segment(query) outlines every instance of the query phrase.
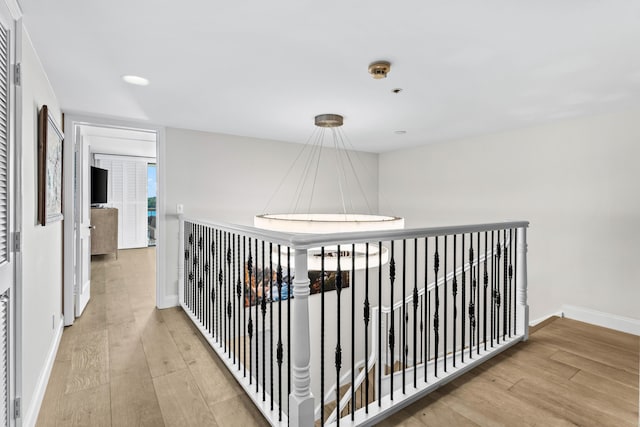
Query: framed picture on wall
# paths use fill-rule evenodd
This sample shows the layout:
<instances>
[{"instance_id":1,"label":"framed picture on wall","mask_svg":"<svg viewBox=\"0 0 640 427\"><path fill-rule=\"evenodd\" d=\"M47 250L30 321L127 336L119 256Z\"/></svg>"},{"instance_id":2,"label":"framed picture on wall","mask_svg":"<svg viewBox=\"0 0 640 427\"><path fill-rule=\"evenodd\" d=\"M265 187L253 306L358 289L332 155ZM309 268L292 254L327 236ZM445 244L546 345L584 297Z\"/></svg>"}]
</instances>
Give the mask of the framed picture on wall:
<instances>
[{"instance_id":1,"label":"framed picture on wall","mask_svg":"<svg viewBox=\"0 0 640 427\"><path fill-rule=\"evenodd\" d=\"M42 226L62 220L62 185L63 163L63 135L46 105L43 105L39 113L38 122L38 221Z\"/></svg>"}]
</instances>

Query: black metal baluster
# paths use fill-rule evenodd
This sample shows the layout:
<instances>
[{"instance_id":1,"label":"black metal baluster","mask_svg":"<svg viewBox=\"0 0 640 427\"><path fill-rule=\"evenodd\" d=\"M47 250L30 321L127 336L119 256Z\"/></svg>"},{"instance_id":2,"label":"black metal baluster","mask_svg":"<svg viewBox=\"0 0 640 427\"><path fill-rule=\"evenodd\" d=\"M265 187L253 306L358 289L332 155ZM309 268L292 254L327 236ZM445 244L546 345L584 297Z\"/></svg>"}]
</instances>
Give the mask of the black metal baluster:
<instances>
[{"instance_id":1,"label":"black metal baluster","mask_svg":"<svg viewBox=\"0 0 640 427\"><path fill-rule=\"evenodd\" d=\"M290 260L291 251L290 247L287 247L287 272L288 276L287 293L287 371L288 383L287 396L291 395L291 344L290 340L291 336L291 308L290 301L291 303L293 282L291 267L291 258ZM289 412L289 400L287 397L287 409Z\"/></svg>"},{"instance_id":2,"label":"black metal baluster","mask_svg":"<svg viewBox=\"0 0 640 427\"><path fill-rule=\"evenodd\" d=\"M497 236L497 240L495 264L495 274L496 278L495 285L495 319L496 317L495 330L496 330L495 335L497 343L498 345L500 342L500 336L499 332L500 322L500 307L501 303L500 286L500 263L501 253L500 234L498 230Z\"/></svg>"},{"instance_id":3,"label":"black metal baluster","mask_svg":"<svg viewBox=\"0 0 640 427\"><path fill-rule=\"evenodd\" d=\"M395 324L394 295L395 270L394 247L394 242L392 239L391 244L391 259L389 263L390 285L390 297L391 317L391 321L389 331L389 336L388 340L389 344L391 361L390 368L391 374L390 381L391 385L390 392L390 397L393 402L394 384L395 360L394 348L395 346Z\"/></svg>"},{"instance_id":4,"label":"black metal baluster","mask_svg":"<svg viewBox=\"0 0 640 427\"><path fill-rule=\"evenodd\" d=\"M207 313L207 321L209 326L208 328L209 334L212 334L213 328L213 308L212 310L213 301L211 298L211 294L215 281L214 279L215 275L215 271L212 267L214 254L211 250L211 246L213 243L213 228L209 227L207 234L207 240L205 246L207 253L207 264L205 267L207 271L207 289L205 293L205 298L207 301L208 310Z\"/></svg>"},{"instance_id":5,"label":"black metal baluster","mask_svg":"<svg viewBox=\"0 0 640 427\"><path fill-rule=\"evenodd\" d=\"M208 331L209 329L209 306L208 304L209 300L208 296L209 294L208 290L210 274L209 259L208 237L211 228L207 226L208 227L204 227L202 244L200 249L203 266L203 287L201 291L204 309L203 310L203 328Z\"/></svg>"},{"instance_id":6,"label":"black metal baluster","mask_svg":"<svg viewBox=\"0 0 640 427\"><path fill-rule=\"evenodd\" d=\"M480 352L480 287L481 289L480 282L481 267L480 260L481 247L480 238L481 234L478 231L476 234L477 241L476 270L475 278L476 288L475 296L476 314L475 318L476 330L476 351L479 356Z\"/></svg>"},{"instance_id":7,"label":"black metal baluster","mask_svg":"<svg viewBox=\"0 0 640 427\"><path fill-rule=\"evenodd\" d=\"M196 273L196 284L197 306L197 318L199 323L202 324L202 288L203 284L202 280L201 263L201 251L200 253L201 239L202 227L199 223L196 228L196 239L194 245L194 252L197 256L194 256L194 266Z\"/></svg>"},{"instance_id":8,"label":"black metal baluster","mask_svg":"<svg viewBox=\"0 0 640 427\"><path fill-rule=\"evenodd\" d=\"M351 278L350 282L351 290L351 404L351 419L354 420L355 411L356 407L355 402L355 389L354 385L355 381L355 256L355 244L352 244L351 253L351 258L352 262L351 269ZM365 362L367 356L365 352Z\"/></svg>"},{"instance_id":9,"label":"black metal baluster","mask_svg":"<svg viewBox=\"0 0 640 427\"><path fill-rule=\"evenodd\" d=\"M506 340L508 325L507 311L509 303L508 302L508 293L507 289L508 281L508 255L507 251L506 228L503 232L503 291L502 296L503 318L503 341Z\"/></svg>"},{"instance_id":10,"label":"black metal baluster","mask_svg":"<svg viewBox=\"0 0 640 427\"><path fill-rule=\"evenodd\" d=\"M513 229L509 229L509 267L508 271L509 277L509 321L508 327L509 333L510 338L512 334L512 302L514 294L512 285L513 271L513 260L512 256L513 250Z\"/></svg>"},{"instance_id":11,"label":"black metal baluster","mask_svg":"<svg viewBox=\"0 0 640 427\"><path fill-rule=\"evenodd\" d=\"M226 264L226 279L224 288L225 300L223 310L223 314L225 326L225 334L226 340L224 346L225 351L229 355L231 344L230 330L231 316L231 304L230 306L232 280L231 273L231 244L230 246L231 235L228 231L225 234Z\"/></svg>"},{"instance_id":12,"label":"black metal baluster","mask_svg":"<svg viewBox=\"0 0 640 427\"><path fill-rule=\"evenodd\" d=\"M204 299L205 301L204 292L204 270L203 266L204 262L203 245L203 238L205 227L200 224L199 229L197 245L198 257L198 294L200 303L199 314L198 318L200 322L201 326L205 327L205 308Z\"/></svg>"},{"instance_id":13,"label":"black metal baluster","mask_svg":"<svg viewBox=\"0 0 640 427\"><path fill-rule=\"evenodd\" d=\"M193 222L191 226L190 240L189 242L191 250L191 258L189 262L189 267L190 271L189 278L190 283L189 287L191 303L191 312L194 317L197 317L197 303L196 296L197 282L195 265L193 261L197 256L197 252L194 244L196 237L196 226Z\"/></svg>"},{"instance_id":14,"label":"black metal baluster","mask_svg":"<svg viewBox=\"0 0 640 427\"><path fill-rule=\"evenodd\" d=\"M278 289L278 335L277 352L278 374L278 381L279 421L282 421L282 371L283 355L282 332L282 295L283 271L281 261L281 246L278 245L277 289Z\"/></svg>"},{"instance_id":15,"label":"black metal baluster","mask_svg":"<svg viewBox=\"0 0 640 427\"><path fill-rule=\"evenodd\" d=\"M237 324L237 333L235 337L238 343L237 347L238 367L239 372L241 368L240 351L241 353L241 342L244 341L244 336L240 337L242 320L241 311L244 304L241 304L243 292L242 279L243 274L241 268L244 263L244 259L242 256L241 248L243 248L241 241L245 238L238 235L237 240L237 273L236 292Z\"/></svg>"},{"instance_id":16,"label":"black metal baluster","mask_svg":"<svg viewBox=\"0 0 640 427\"><path fill-rule=\"evenodd\" d=\"M465 234L461 234L461 254L462 269L461 273L462 283L461 308L462 312L461 319L461 363L464 363L464 348L466 333L466 317L465 313L466 303L466 285L465 262ZM468 266L471 272L471 265Z\"/></svg>"},{"instance_id":17,"label":"black metal baluster","mask_svg":"<svg viewBox=\"0 0 640 427\"><path fill-rule=\"evenodd\" d=\"M368 339L370 315L369 288L369 244L368 241L365 245L365 298L363 310L363 317L365 330L364 333L364 344L365 352L364 350L365 360L365 411L368 415L369 391L369 367L368 362L369 346ZM351 285L355 288L355 283ZM351 352L356 352L353 348Z\"/></svg>"},{"instance_id":18,"label":"black metal baluster","mask_svg":"<svg viewBox=\"0 0 640 427\"><path fill-rule=\"evenodd\" d=\"M266 317L266 311L267 309L265 284L266 280L265 273L266 273L265 254L265 242L263 239L261 242L261 251L262 257L261 261L262 267L262 293L260 307L261 305L262 321L262 401L264 402L266 399L266 329L265 325Z\"/></svg>"},{"instance_id":19,"label":"black metal baluster","mask_svg":"<svg viewBox=\"0 0 640 427\"><path fill-rule=\"evenodd\" d=\"M491 238L491 284L490 282L491 290L490 294L491 314L491 320L490 325L491 329L490 331L491 347L495 346L494 345L494 328L495 306L495 250L495 240L494 235L495 233L492 229Z\"/></svg>"},{"instance_id":20,"label":"black metal baluster","mask_svg":"<svg viewBox=\"0 0 640 427\"><path fill-rule=\"evenodd\" d=\"M320 365L321 367L321 390L320 394L321 420L321 426L323 426L325 421L325 347L325 248L321 246L321 272L320 276L321 286L320 290L321 296L321 314L320 325L321 331L320 335L321 341L320 357L321 361Z\"/></svg>"},{"instance_id":21,"label":"black metal baluster","mask_svg":"<svg viewBox=\"0 0 640 427\"><path fill-rule=\"evenodd\" d=\"M337 320L336 329L337 334L336 337L335 360L336 376L336 410L338 414L337 419L337 426L339 427L340 423L340 373L342 362L341 337L341 297L342 283L341 260L341 252L340 245L337 245L337 260L336 283Z\"/></svg>"},{"instance_id":22,"label":"black metal baluster","mask_svg":"<svg viewBox=\"0 0 640 427\"><path fill-rule=\"evenodd\" d=\"M273 246L272 242L269 242L269 290L270 300L269 304L270 324L270 346L269 350L270 358L270 408L273 412L274 402L274 388L273 373L274 362L273 358L274 354L273 337Z\"/></svg>"},{"instance_id":23,"label":"black metal baluster","mask_svg":"<svg viewBox=\"0 0 640 427\"><path fill-rule=\"evenodd\" d=\"M217 232L215 229L211 229L211 266L209 267L211 271L211 287L209 295L206 296L210 301L210 305L211 309L209 315L211 322L211 336L215 339L217 336L216 326L217 328L216 319L216 284L218 281L218 251L219 251L217 238Z\"/></svg>"},{"instance_id":24,"label":"black metal baluster","mask_svg":"<svg viewBox=\"0 0 640 427\"><path fill-rule=\"evenodd\" d=\"M419 295L419 304L421 313L420 314L419 334L420 340L420 363L426 363L425 356L425 352L424 321L423 315L425 304L425 295Z\"/></svg>"},{"instance_id":25,"label":"black metal baluster","mask_svg":"<svg viewBox=\"0 0 640 427\"><path fill-rule=\"evenodd\" d=\"M434 375L437 379L438 375L437 366L438 358L439 336L439 293L438 278L439 264L438 241L438 236L436 236L435 239L434 267L435 279L435 287L434 292L435 302L433 323L434 335Z\"/></svg>"},{"instance_id":26,"label":"black metal baluster","mask_svg":"<svg viewBox=\"0 0 640 427\"><path fill-rule=\"evenodd\" d=\"M486 332L487 326L487 298L488 276L487 268L488 246L488 232L485 231L485 247L484 270L484 284L483 317L483 332L484 350L487 350Z\"/></svg>"},{"instance_id":27,"label":"black metal baluster","mask_svg":"<svg viewBox=\"0 0 640 427\"><path fill-rule=\"evenodd\" d=\"M259 311L260 306L259 287L259 267L260 269L259 260L259 250L258 239L256 239L255 246L255 265L254 273L255 283L255 334L256 338L255 345L256 388L256 393L260 392L259 391L260 378L259 374L260 370L260 364L259 349L260 345L259 341L259 318L260 320ZM264 269L264 264L262 264L262 268Z\"/></svg>"},{"instance_id":28,"label":"black metal baluster","mask_svg":"<svg viewBox=\"0 0 640 427\"><path fill-rule=\"evenodd\" d=\"M235 324L236 326L235 317L235 298L234 298L236 291L236 238L235 234L231 234L231 263L232 279L229 288L230 289L229 296L230 301L228 306L229 308L230 333L231 339L229 347L230 351L233 355L233 362L235 365L236 351L236 341L239 341L236 335Z\"/></svg>"},{"instance_id":29,"label":"black metal baluster","mask_svg":"<svg viewBox=\"0 0 640 427\"><path fill-rule=\"evenodd\" d=\"M403 239L402 244L403 244L402 249L402 343L401 347L402 351L402 393L406 394L405 386L406 384L406 368L407 356L406 329L407 323L406 296L406 239Z\"/></svg>"},{"instance_id":30,"label":"black metal baluster","mask_svg":"<svg viewBox=\"0 0 640 427\"><path fill-rule=\"evenodd\" d=\"M518 255L518 239L517 228L514 238L515 251L514 256L514 277L513 281L514 299L514 310L513 314L514 318L514 334L517 334L517 310L518 290L517 292L518 287L517 263L518 258L517 253Z\"/></svg>"},{"instance_id":31,"label":"black metal baluster","mask_svg":"<svg viewBox=\"0 0 640 427\"><path fill-rule=\"evenodd\" d=\"M430 352L430 318L431 320L430 307L431 301L429 288L428 275L428 237L425 237L425 268L424 279L425 299L424 314L425 345L424 370L424 380L426 384L428 381L428 377L427 366L429 358Z\"/></svg>"},{"instance_id":32,"label":"black metal baluster","mask_svg":"<svg viewBox=\"0 0 640 427\"><path fill-rule=\"evenodd\" d=\"M226 245L225 238L226 232L220 230L218 236L218 246L219 250L218 257L218 278L217 301L216 311L218 327L218 340L220 347L224 347L224 343L226 335L224 325L224 308L225 299L224 292L226 256Z\"/></svg>"},{"instance_id":33,"label":"black metal baluster","mask_svg":"<svg viewBox=\"0 0 640 427\"><path fill-rule=\"evenodd\" d=\"M199 280L197 267L198 263L197 238L198 240L198 225L194 224L193 236L192 249L192 273L193 275L192 288L194 303L194 308L193 313L197 320L199 318L199 309L198 286L198 280Z\"/></svg>"},{"instance_id":34,"label":"black metal baluster","mask_svg":"<svg viewBox=\"0 0 640 427\"><path fill-rule=\"evenodd\" d=\"M240 309L242 312L243 338L241 341L244 343L242 347L243 355L242 359L243 373L243 377L247 378L246 377L247 356L246 352L247 348L246 342L247 332L247 318L246 313L247 297L246 293L247 291L247 287L250 286L250 273L249 261L247 257L246 236L242 236L243 265L242 267L244 280L243 281L244 284L242 288L242 302ZM249 285L247 282L247 271L249 275ZM247 263L246 266L247 270L245 273L245 262ZM250 247L249 252L250 254ZM250 312L250 305L249 310Z\"/></svg>"},{"instance_id":35,"label":"black metal baluster","mask_svg":"<svg viewBox=\"0 0 640 427\"><path fill-rule=\"evenodd\" d=\"M218 303L216 309L217 311L218 337L219 344L222 348L225 337L225 332L223 324L224 320L223 311L223 307L225 300L223 289L224 279L225 253L226 255L225 238L224 234L221 230L218 237L219 253L219 262L218 269L219 267L218 280L218 292L217 290Z\"/></svg>"},{"instance_id":36,"label":"black metal baluster","mask_svg":"<svg viewBox=\"0 0 640 427\"><path fill-rule=\"evenodd\" d=\"M377 377L378 381L378 387L376 391L378 395L378 406L381 407L382 397L382 392L381 394L382 386L382 346L383 348L382 339L382 264L382 253L383 249L381 240L378 243L378 341L377 339L378 347L378 354L377 363L378 373Z\"/></svg>"},{"instance_id":37,"label":"black metal baluster","mask_svg":"<svg viewBox=\"0 0 640 427\"><path fill-rule=\"evenodd\" d=\"M253 334L253 320L252 316L253 294L252 276L253 272L252 243L253 238L249 238L248 243L248 255L249 253L247 264L248 281L249 299L249 305L247 309L249 316L247 331L249 339L249 381L251 385L253 376L252 374L253 362L252 356Z\"/></svg>"},{"instance_id":38,"label":"black metal baluster","mask_svg":"<svg viewBox=\"0 0 640 427\"><path fill-rule=\"evenodd\" d=\"M457 235L453 234L453 273L452 286L453 308L453 340L452 363L453 367L456 367L456 345L457 331L456 327L457 315L457 286L458 288L457 279L457 265L456 261L457 255Z\"/></svg>"},{"instance_id":39,"label":"black metal baluster","mask_svg":"<svg viewBox=\"0 0 640 427\"><path fill-rule=\"evenodd\" d=\"M469 331L469 358L473 358L473 349L476 326L475 306L476 304L477 274L474 274L474 269L478 267L474 265L473 234L470 232L469 263L470 266L469 271L470 295L470 300L468 309L470 330Z\"/></svg>"},{"instance_id":40,"label":"black metal baluster","mask_svg":"<svg viewBox=\"0 0 640 427\"><path fill-rule=\"evenodd\" d=\"M447 314L448 310L447 295L447 258L448 252L447 247L448 237L446 234L444 237L444 266L443 270L444 288L444 314L443 343L443 360L444 372L447 373L447 353L448 349L447 344L447 324L448 318Z\"/></svg>"},{"instance_id":41,"label":"black metal baluster","mask_svg":"<svg viewBox=\"0 0 640 427\"><path fill-rule=\"evenodd\" d=\"M417 388L417 328L418 306L418 301L419 297L417 285L418 287L417 263L418 265L418 241L416 237L414 240L414 278L413 301L413 354L414 388Z\"/></svg>"},{"instance_id":42,"label":"black metal baluster","mask_svg":"<svg viewBox=\"0 0 640 427\"><path fill-rule=\"evenodd\" d=\"M197 267L198 261L197 242L198 234L198 225L194 224L192 248L192 267L193 279L192 288L194 303L194 308L193 313L197 320L199 317L199 306L198 291L198 271Z\"/></svg>"},{"instance_id":43,"label":"black metal baluster","mask_svg":"<svg viewBox=\"0 0 640 427\"><path fill-rule=\"evenodd\" d=\"M190 291L189 293L190 279L190 267L191 257L189 249L189 236L190 222L184 222L184 231L183 229L184 237L184 261L183 265L184 269L183 276L183 290L185 303L191 312Z\"/></svg>"}]
</instances>

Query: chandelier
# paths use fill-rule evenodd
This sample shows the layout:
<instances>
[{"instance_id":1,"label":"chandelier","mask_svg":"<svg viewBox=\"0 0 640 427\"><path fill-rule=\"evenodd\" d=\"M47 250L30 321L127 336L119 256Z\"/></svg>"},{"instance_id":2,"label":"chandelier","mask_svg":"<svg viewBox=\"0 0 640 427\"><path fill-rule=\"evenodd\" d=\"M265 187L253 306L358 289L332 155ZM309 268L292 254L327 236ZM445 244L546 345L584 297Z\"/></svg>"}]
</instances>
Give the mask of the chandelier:
<instances>
[{"instance_id":1,"label":"chandelier","mask_svg":"<svg viewBox=\"0 0 640 427\"><path fill-rule=\"evenodd\" d=\"M298 181L293 212L272 214L263 214L254 216L254 227L275 231L294 233L326 234L348 232L389 230L404 228L404 218L368 213L350 213L347 208L351 201L345 190L354 187L347 182L348 167L368 206L368 202L354 165L353 156L346 147L346 139L339 128L343 125L343 116L336 114L324 114L315 116L315 123L319 132L306 143L311 147L308 152L303 175ZM337 158L336 164L340 169L337 174L337 185L342 207L342 212L326 213L310 213L311 209L322 149L327 139L330 139ZM339 258L337 245L324 247L324 269L329 272L338 270L337 260L340 258L340 270L345 271L350 270L355 263L355 269L363 269L367 266L374 267L388 262L387 249L376 244L341 245ZM321 270L322 248L313 248L308 250L308 270ZM299 212L302 192L309 191L307 212ZM315 164L315 169L310 168ZM327 138L328 133L331 138Z\"/></svg>"}]
</instances>

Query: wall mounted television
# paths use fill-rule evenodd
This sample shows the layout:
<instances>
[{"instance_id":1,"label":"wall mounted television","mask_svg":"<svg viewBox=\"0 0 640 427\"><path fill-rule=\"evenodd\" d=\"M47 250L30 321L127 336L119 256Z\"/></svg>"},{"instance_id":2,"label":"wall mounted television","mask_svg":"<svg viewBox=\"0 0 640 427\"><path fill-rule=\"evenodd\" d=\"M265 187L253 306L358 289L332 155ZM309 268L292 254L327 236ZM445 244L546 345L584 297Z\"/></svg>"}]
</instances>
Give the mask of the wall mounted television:
<instances>
[{"instance_id":1,"label":"wall mounted television","mask_svg":"<svg viewBox=\"0 0 640 427\"><path fill-rule=\"evenodd\" d=\"M95 167L91 166L91 206L99 205L107 203L108 175L108 170Z\"/></svg>"}]
</instances>

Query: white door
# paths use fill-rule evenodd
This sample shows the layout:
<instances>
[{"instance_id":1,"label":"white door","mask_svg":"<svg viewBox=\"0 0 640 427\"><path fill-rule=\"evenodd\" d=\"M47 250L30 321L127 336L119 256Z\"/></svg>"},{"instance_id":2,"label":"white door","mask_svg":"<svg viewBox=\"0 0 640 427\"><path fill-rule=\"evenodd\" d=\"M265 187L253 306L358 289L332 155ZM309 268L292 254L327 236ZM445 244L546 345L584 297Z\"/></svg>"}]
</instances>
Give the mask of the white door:
<instances>
[{"instance_id":1,"label":"white door","mask_svg":"<svg viewBox=\"0 0 640 427\"><path fill-rule=\"evenodd\" d=\"M84 142L79 126L76 132L76 146L78 151L76 166L77 181L76 204L77 209L75 217L76 224L77 248L80 248L77 252L78 259L76 264L77 272L77 279L76 283L78 288L75 293L75 314L78 318L82 313L90 298L91 258L91 244L90 239L92 226L90 220L90 146Z\"/></svg>"},{"instance_id":2,"label":"white door","mask_svg":"<svg viewBox=\"0 0 640 427\"><path fill-rule=\"evenodd\" d=\"M17 317L15 311L20 309L15 300L16 263L19 256L17 241L12 241L12 234L20 230L16 220L20 211L16 209L16 198L18 187L14 182L17 158L15 154L15 134L14 129L16 88L10 78L10 67L15 63L14 40L13 36L16 25L5 3L1 1L0 6L0 424L4 426L14 426L16 422L11 410L18 383L15 374L15 354L19 349L15 334ZM14 240L19 239L19 235L15 234Z\"/></svg>"}]
</instances>

